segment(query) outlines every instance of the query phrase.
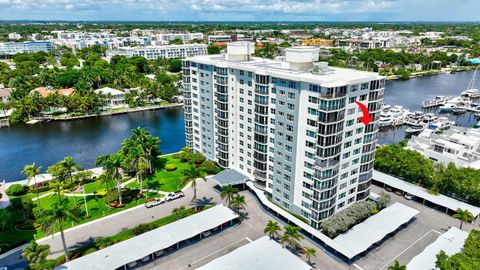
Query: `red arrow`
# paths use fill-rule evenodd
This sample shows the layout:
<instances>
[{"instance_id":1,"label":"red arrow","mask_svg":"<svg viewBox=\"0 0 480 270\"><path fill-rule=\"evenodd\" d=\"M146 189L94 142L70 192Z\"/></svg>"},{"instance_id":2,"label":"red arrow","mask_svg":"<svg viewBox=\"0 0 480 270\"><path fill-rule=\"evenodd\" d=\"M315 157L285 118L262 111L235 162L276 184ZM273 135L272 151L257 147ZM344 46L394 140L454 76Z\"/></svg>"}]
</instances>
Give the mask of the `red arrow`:
<instances>
[{"instance_id":1,"label":"red arrow","mask_svg":"<svg viewBox=\"0 0 480 270\"><path fill-rule=\"evenodd\" d=\"M362 109L363 116L357 119L364 123L365 127L367 125L373 120L371 116L370 115L368 108L363 104L357 101L354 102L360 107L361 111Z\"/></svg>"}]
</instances>

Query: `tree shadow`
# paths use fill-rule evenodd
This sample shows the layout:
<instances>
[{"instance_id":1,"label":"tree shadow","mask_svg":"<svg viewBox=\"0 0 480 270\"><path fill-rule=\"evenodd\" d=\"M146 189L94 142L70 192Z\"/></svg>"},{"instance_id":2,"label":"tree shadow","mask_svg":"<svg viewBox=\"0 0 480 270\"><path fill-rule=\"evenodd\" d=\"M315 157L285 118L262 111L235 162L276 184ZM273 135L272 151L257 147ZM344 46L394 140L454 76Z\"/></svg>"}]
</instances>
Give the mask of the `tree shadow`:
<instances>
[{"instance_id":1,"label":"tree shadow","mask_svg":"<svg viewBox=\"0 0 480 270\"><path fill-rule=\"evenodd\" d=\"M158 170L164 169L166 164L168 160L167 158L162 157L158 157L152 160L152 165L153 169L160 169Z\"/></svg>"},{"instance_id":2,"label":"tree shadow","mask_svg":"<svg viewBox=\"0 0 480 270\"><path fill-rule=\"evenodd\" d=\"M190 203L192 204L202 208L208 206L212 206L216 204L213 201L213 197L207 198L205 196L200 199L198 199L194 202Z\"/></svg>"}]
</instances>

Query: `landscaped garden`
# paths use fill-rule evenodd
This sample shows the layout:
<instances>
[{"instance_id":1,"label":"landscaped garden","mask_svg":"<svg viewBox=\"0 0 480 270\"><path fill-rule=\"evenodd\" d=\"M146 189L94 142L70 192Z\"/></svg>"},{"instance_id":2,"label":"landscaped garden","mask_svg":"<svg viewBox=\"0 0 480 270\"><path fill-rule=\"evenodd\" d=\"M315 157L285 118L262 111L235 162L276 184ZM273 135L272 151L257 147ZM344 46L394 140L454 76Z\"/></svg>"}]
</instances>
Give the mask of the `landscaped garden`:
<instances>
[{"instance_id":1,"label":"landscaped garden","mask_svg":"<svg viewBox=\"0 0 480 270\"><path fill-rule=\"evenodd\" d=\"M178 191L192 181L192 187L196 190L196 179L203 178L208 174L215 174L220 170L214 162L206 160L202 154L192 152L187 148L176 154L161 156L158 147L160 142L157 137L153 137L144 129L139 128L132 131L132 136L124 141L120 151L111 155L102 156L97 159L97 165L103 167L103 173L95 178L91 171L81 171L82 167L77 164L69 157L49 167L46 171L52 175L54 179L37 187L17 185L12 185L7 191L13 205L0 211L0 246L2 253L15 247L56 232L134 207L154 198L165 196L161 193ZM40 167L33 164L25 166L24 172L28 179L33 179L42 172Z\"/></svg>"}]
</instances>

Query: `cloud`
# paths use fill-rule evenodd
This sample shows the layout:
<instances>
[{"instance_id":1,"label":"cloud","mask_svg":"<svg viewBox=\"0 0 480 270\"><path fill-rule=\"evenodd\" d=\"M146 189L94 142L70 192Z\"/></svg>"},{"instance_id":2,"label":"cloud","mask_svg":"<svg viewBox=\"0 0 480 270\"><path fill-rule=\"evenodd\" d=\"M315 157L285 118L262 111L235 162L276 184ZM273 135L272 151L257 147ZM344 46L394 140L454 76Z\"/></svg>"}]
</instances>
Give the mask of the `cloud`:
<instances>
[{"instance_id":1,"label":"cloud","mask_svg":"<svg viewBox=\"0 0 480 270\"><path fill-rule=\"evenodd\" d=\"M75 20L230 20L267 20L271 21L306 20L362 21L395 20L478 20L478 15L475 11L480 9L480 0L466 0L462 1L454 0L0 0L0 19L52 19Z\"/></svg>"}]
</instances>

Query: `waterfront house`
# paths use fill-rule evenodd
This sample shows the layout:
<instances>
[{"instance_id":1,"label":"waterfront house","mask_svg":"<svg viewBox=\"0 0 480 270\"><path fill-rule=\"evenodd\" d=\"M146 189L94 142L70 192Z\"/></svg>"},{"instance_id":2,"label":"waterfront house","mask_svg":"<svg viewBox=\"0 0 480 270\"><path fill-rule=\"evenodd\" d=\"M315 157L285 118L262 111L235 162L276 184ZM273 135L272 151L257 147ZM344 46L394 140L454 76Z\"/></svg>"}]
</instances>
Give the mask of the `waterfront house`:
<instances>
[{"instance_id":1,"label":"waterfront house","mask_svg":"<svg viewBox=\"0 0 480 270\"><path fill-rule=\"evenodd\" d=\"M12 90L10 88L6 88L2 85L0 85L0 102L7 102L9 97L10 97L11 93Z\"/></svg>"},{"instance_id":2,"label":"waterfront house","mask_svg":"<svg viewBox=\"0 0 480 270\"><path fill-rule=\"evenodd\" d=\"M66 96L71 96L75 91L75 89L73 88L59 89L56 90L51 87L52 86L48 86L46 87L39 87L34 89L30 91L30 95L33 95L34 92L36 92L40 94L44 98L52 94L56 94Z\"/></svg>"},{"instance_id":3,"label":"waterfront house","mask_svg":"<svg viewBox=\"0 0 480 270\"><path fill-rule=\"evenodd\" d=\"M101 88L94 91L96 94L104 96L106 101L107 101L107 106L114 107L121 107L126 105L125 98L125 93L122 91L108 87L103 87L105 88Z\"/></svg>"}]
</instances>

